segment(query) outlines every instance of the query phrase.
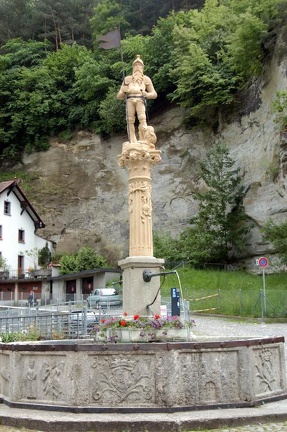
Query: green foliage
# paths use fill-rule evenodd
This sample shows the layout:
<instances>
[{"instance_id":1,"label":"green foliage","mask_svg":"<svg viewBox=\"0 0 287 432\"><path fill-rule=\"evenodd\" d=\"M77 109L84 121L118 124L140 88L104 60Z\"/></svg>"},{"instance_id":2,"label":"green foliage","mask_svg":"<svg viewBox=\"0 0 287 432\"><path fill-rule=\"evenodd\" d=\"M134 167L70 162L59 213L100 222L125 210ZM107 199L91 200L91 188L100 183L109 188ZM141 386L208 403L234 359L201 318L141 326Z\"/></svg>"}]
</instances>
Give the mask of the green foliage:
<instances>
[{"instance_id":1,"label":"green foliage","mask_svg":"<svg viewBox=\"0 0 287 432\"><path fill-rule=\"evenodd\" d=\"M6 343L29 341L35 341L42 340L46 338L46 335L41 334L41 329L37 328L37 326L33 325L29 325L31 326L28 326L25 332L13 332L1 333L0 338L0 339L2 343ZM63 333L57 332L53 332L49 337L49 339L55 340L64 339L65 337Z\"/></svg>"},{"instance_id":2,"label":"green foliage","mask_svg":"<svg viewBox=\"0 0 287 432\"><path fill-rule=\"evenodd\" d=\"M87 247L82 247L77 253L71 254L63 254L59 260L60 268L60 274L66 274L73 273L96 268L103 268L108 266L106 261L104 257L96 253L93 248Z\"/></svg>"},{"instance_id":3,"label":"green foliage","mask_svg":"<svg viewBox=\"0 0 287 432\"><path fill-rule=\"evenodd\" d=\"M159 258L163 258L167 267L172 268L176 265L181 258L180 255L179 243L177 239L172 238L168 233L161 233L155 232L153 236L154 256Z\"/></svg>"},{"instance_id":4,"label":"green foliage","mask_svg":"<svg viewBox=\"0 0 287 432\"><path fill-rule=\"evenodd\" d=\"M183 298L190 301L191 316L196 310L205 310L206 313L235 316L262 317L260 297L260 292L262 292L262 278L257 275L241 270L226 271L214 270L200 270L185 266L186 267L176 269L181 282ZM286 272L281 273L267 274L265 276L266 281L267 307L266 316L273 317L284 317L286 320L286 303L287 299L286 286ZM170 297L171 287L179 287L178 276L172 274L164 279L161 289L162 296L166 298ZM213 297L202 299L209 296Z\"/></svg>"},{"instance_id":5,"label":"green foliage","mask_svg":"<svg viewBox=\"0 0 287 432\"><path fill-rule=\"evenodd\" d=\"M122 31L128 29L129 25L125 17L124 8L121 3L114 0L102 0L94 9L93 17L90 20L91 29L92 27L93 39L96 41L98 37L105 34L110 31L120 27Z\"/></svg>"},{"instance_id":6,"label":"green foliage","mask_svg":"<svg viewBox=\"0 0 287 432\"><path fill-rule=\"evenodd\" d=\"M40 65L33 67L22 66L5 70L0 75L0 140L3 144L2 159L7 157L20 159L22 152L42 151L48 149L50 136L63 130L73 129L82 125L87 127L96 117L96 107L86 119L84 113L79 110L81 103L81 94L75 89L76 73L82 66L91 61L92 55L86 48L78 46L63 46L62 49L45 57ZM75 118L74 112L76 108L78 114ZM92 103L97 104L96 99Z\"/></svg>"},{"instance_id":7,"label":"green foliage","mask_svg":"<svg viewBox=\"0 0 287 432\"><path fill-rule=\"evenodd\" d=\"M21 188L22 189L26 192L30 191L32 187L32 182L38 179L38 174L36 173L29 173L22 171L14 170L10 172L0 172L0 182L6 181L10 181L13 179L19 179Z\"/></svg>"},{"instance_id":8,"label":"green foliage","mask_svg":"<svg viewBox=\"0 0 287 432\"><path fill-rule=\"evenodd\" d=\"M104 257L96 253L95 250L90 247L82 247L77 254L76 261L77 269L78 271L87 270L100 267L100 268L108 266Z\"/></svg>"},{"instance_id":9,"label":"green foliage","mask_svg":"<svg viewBox=\"0 0 287 432\"><path fill-rule=\"evenodd\" d=\"M39 331L31 326L32 327L28 329L27 333L15 332L1 333L0 337L2 343L9 343L21 341L36 341L41 339L41 337Z\"/></svg>"},{"instance_id":10,"label":"green foliage","mask_svg":"<svg viewBox=\"0 0 287 432\"><path fill-rule=\"evenodd\" d=\"M62 274L68 274L77 272L76 265L76 255L74 254L63 254L59 261L60 266L59 273Z\"/></svg>"},{"instance_id":11,"label":"green foliage","mask_svg":"<svg viewBox=\"0 0 287 432\"><path fill-rule=\"evenodd\" d=\"M6 259L0 255L0 270L3 271L8 270L7 259Z\"/></svg>"},{"instance_id":12,"label":"green foliage","mask_svg":"<svg viewBox=\"0 0 287 432\"><path fill-rule=\"evenodd\" d=\"M84 44L91 47L91 32L89 24L89 19L92 14L92 10L97 0L67 0L63 1L47 0L0 0L0 44L4 44L8 39L20 37L26 40L34 38L39 41L49 41L57 49L61 42Z\"/></svg>"},{"instance_id":13,"label":"green foliage","mask_svg":"<svg viewBox=\"0 0 287 432\"><path fill-rule=\"evenodd\" d=\"M145 62L148 67L147 74L152 77L154 85L160 95L161 92L168 93L173 91L175 87L170 73L175 67L173 54L174 46L173 29L180 17L179 13L177 16L173 11L165 20L161 18L153 29L152 36L147 39L145 54Z\"/></svg>"},{"instance_id":14,"label":"green foliage","mask_svg":"<svg viewBox=\"0 0 287 432\"><path fill-rule=\"evenodd\" d=\"M108 92L105 98L100 104L99 109L99 114L100 120L96 123L95 127L96 131L102 135L111 135L122 131L125 124L125 118L126 114L125 109L125 104L121 101L115 100L116 88L111 88Z\"/></svg>"},{"instance_id":15,"label":"green foliage","mask_svg":"<svg viewBox=\"0 0 287 432\"><path fill-rule=\"evenodd\" d=\"M133 0L122 2L115 0L68 0L64 2L49 0L26 1L22 0L0 0L0 156L2 160L21 160L23 152L43 151L49 148L49 137L82 128L98 132L103 136L121 132L125 129L124 104L117 101L116 96L124 71L129 74L135 54L141 54L145 63L145 72L152 78L159 96L149 107L154 108L166 98L185 108L187 124L202 121L216 124L218 110L223 106L232 104L237 93L260 75L264 59L273 48L278 31L285 25L287 0L207 0L201 10L192 9L193 2L189 0L170 0L162 1L142 0L139 4ZM122 48L108 50L99 49L97 42L93 52L89 49L92 43L89 18L95 42L97 37L121 25Z\"/></svg>"},{"instance_id":16,"label":"green foliage","mask_svg":"<svg viewBox=\"0 0 287 432\"><path fill-rule=\"evenodd\" d=\"M39 250L38 257L38 261L39 265L44 266L42 267L47 267L51 260L52 255L48 245L48 242L46 242L45 246L41 249Z\"/></svg>"},{"instance_id":17,"label":"green foliage","mask_svg":"<svg viewBox=\"0 0 287 432\"><path fill-rule=\"evenodd\" d=\"M234 168L235 161L229 156L228 149L223 145L220 144L208 151L206 161L201 162L202 176L207 189L203 192L198 192L194 193L194 197L199 201L199 210L197 215L190 220L191 227L189 227L182 233L181 238L182 246L186 257L192 264L201 266L207 262L227 263L234 259L237 254L244 246L244 237L247 231L247 228L245 223L246 219L241 202L243 194L243 190L241 183L240 168Z\"/></svg>"},{"instance_id":18,"label":"green foliage","mask_svg":"<svg viewBox=\"0 0 287 432\"><path fill-rule=\"evenodd\" d=\"M264 227L262 228L262 232L265 239L273 244L276 250L280 257L283 264L287 264L287 221L280 224L276 224L273 220L268 220Z\"/></svg>"},{"instance_id":19,"label":"green foliage","mask_svg":"<svg viewBox=\"0 0 287 432\"><path fill-rule=\"evenodd\" d=\"M287 91L281 91L276 93L276 97L274 102L273 104L273 108L276 114L276 116L275 120L280 126L282 131L287 129Z\"/></svg>"},{"instance_id":20,"label":"green foliage","mask_svg":"<svg viewBox=\"0 0 287 432\"><path fill-rule=\"evenodd\" d=\"M3 46L1 48L0 70L4 70L13 67L19 67L23 66L28 67L32 67L41 64L42 60L48 55L51 50L51 45L47 42L36 42L32 40L26 41L19 39L11 39Z\"/></svg>"},{"instance_id":21,"label":"green foliage","mask_svg":"<svg viewBox=\"0 0 287 432\"><path fill-rule=\"evenodd\" d=\"M277 7L282 1L267 0L258 4L258 1L227 0L219 2L215 0L207 0L201 12L191 11L187 14L187 19L175 26L173 31L175 43L174 55L176 66L170 73L177 89L170 95L172 100L178 102L187 109L190 117L206 120L211 117L221 104L231 104L237 91L247 86L249 82L260 75L263 65L263 59L266 54L265 48L268 44L268 38L273 38L276 33L274 21L276 17Z\"/></svg>"}]
</instances>

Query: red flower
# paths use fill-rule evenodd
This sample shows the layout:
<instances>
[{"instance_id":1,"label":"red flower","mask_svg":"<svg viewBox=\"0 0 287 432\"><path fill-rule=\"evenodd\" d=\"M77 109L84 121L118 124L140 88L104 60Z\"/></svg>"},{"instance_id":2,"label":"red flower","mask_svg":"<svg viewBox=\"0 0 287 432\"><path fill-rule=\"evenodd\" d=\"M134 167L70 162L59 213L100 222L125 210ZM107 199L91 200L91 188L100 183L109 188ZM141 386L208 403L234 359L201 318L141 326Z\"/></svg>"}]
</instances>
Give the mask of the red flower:
<instances>
[{"instance_id":1,"label":"red flower","mask_svg":"<svg viewBox=\"0 0 287 432\"><path fill-rule=\"evenodd\" d=\"M101 322L104 323L106 322L106 319L102 318L104 319L101 319Z\"/></svg>"},{"instance_id":2,"label":"red flower","mask_svg":"<svg viewBox=\"0 0 287 432\"><path fill-rule=\"evenodd\" d=\"M127 324L127 322L125 320L121 320L120 322L120 326L126 326Z\"/></svg>"},{"instance_id":3,"label":"red flower","mask_svg":"<svg viewBox=\"0 0 287 432\"><path fill-rule=\"evenodd\" d=\"M134 315L134 319L133 317L134 320L138 320L140 316L138 314Z\"/></svg>"},{"instance_id":4,"label":"red flower","mask_svg":"<svg viewBox=\"0 0 287 432\"><path fill-rule=\"evenodd\" d=\"M123 315L124 316L126 317L128 315L127 312L124 312Z\"/></svg>"},{"instance_id":5,"label":"red flower","mask_svg":"<svg viewBox=\"0 0 287 432\"><path fill-rule=\"evenodd\" d=\"M159 318L160 320L160 315L156 314L155 314L154 318L158 320Z\"/></svg>"}]
</instances>

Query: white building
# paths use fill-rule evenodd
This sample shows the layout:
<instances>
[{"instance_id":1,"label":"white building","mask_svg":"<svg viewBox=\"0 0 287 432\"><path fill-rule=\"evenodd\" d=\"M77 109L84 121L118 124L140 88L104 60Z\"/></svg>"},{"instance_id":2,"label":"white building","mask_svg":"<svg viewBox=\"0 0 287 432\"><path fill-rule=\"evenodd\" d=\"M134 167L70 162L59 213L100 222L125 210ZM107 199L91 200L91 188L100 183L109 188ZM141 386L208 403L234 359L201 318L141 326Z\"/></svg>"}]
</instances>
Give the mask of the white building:
<instances>
[{"instance_id":1,"label":"white building","mask_svg":"<svg viewBox=\"0 0 287 432\"><path fill-rule=\"evenodd\" d=\"M47 269L30 272L31 268L38 269L37 252L48 244L49 250L53 251L53 244L37 235L38 230L45 227L43 222L15 180L0 183L0 255L7 263L7 269L0 268L0 304L25 305L27 299L31 292L44 304L51 300L59 301L80 300L87 297L96 287L103 287L110 281L120 277L121 269L94 269L72 274L59 276L56 266L52 266Z\"/></svg>"},{"instance_id":2,"label":"white building","mask_svg":"<svg viewBox=\"0 0 287 432\"><path fill-rule=\"evenodd\" d=\"M19 278L24 277L30 267L39 268L36 251L45 247L47 241L36 234L38 230L45 227L43 222L19 186L16 180L0 182L0 254L7 264L10 275ZM52 252L52 243L48 241L48 247Z\"/></svg>"}]
</instances>

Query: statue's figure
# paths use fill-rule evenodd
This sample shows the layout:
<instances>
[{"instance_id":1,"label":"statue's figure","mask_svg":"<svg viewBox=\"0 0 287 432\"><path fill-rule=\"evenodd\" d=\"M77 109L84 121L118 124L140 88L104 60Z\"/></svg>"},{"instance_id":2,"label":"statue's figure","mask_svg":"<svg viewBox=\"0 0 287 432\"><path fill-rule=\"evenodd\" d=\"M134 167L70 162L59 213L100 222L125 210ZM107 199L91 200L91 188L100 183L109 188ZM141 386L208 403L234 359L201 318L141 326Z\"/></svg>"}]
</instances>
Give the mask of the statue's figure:
<instances>
[{"instance_id":1,"label":"statue's figure","mask_svg":"<svg viewBox=\"0 0 287 432\"><path fill-rule=\"evenodd\" d=\"M139 123L139 140L145 140L145 135L148 130L146 112L146 99L155 99L157 95L150 78L143 74L144 64L139 55L138 54L133 63L133 71L132 75L125 77L117 96L118 99L122 100L126 99L127 130L130 142L137 142L135 130L135 117L137 116Z\"/></svg>"}]
</instances>

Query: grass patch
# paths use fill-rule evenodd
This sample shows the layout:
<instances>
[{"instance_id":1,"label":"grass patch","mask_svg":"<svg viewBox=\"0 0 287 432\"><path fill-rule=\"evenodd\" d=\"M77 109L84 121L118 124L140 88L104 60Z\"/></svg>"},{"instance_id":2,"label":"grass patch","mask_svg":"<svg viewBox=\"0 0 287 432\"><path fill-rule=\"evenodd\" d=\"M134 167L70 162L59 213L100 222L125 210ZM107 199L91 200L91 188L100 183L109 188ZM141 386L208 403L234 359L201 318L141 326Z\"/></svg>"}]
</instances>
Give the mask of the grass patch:
<instances>
[{"instance_id":1,"label":"grass patch","mask_svg":"<svg viewBox=\"0 0 287 432\"><path fill-rule=\"evenodd\" d=\"M283 319L287 318L287 297L286 282L287 278L286 273L279 273L265 276L266 286L266 298L264 298L262 275L255 275L242 271L234 271L230 272L215 270L197 270L186 267L177 270L182 288L183 297L190 302L190 307L191 311L217 314L233 316L251 317L258 318L263 316L269 318ZM162 279L162 284L161 293L162 297L169 297L171 288L175 287L179 288L179 281L176 275L171 274Z\"/></svg>"},{"instance_id":2,"label":"grass patch","mask_svg":"<svg viewBox=\"0 0 287 432\"><path fill-rule=\"evenodd\" d=\"M20 184L18 185L26 192L27 192L32 189L31 184L34 181L38 178L38 175L33 173L27 173L23 171L12 171L10 172L0 173L0 182L9 181L10 181L16 178L16 179L21 180Z\"/></svg>"}]
</instances>

